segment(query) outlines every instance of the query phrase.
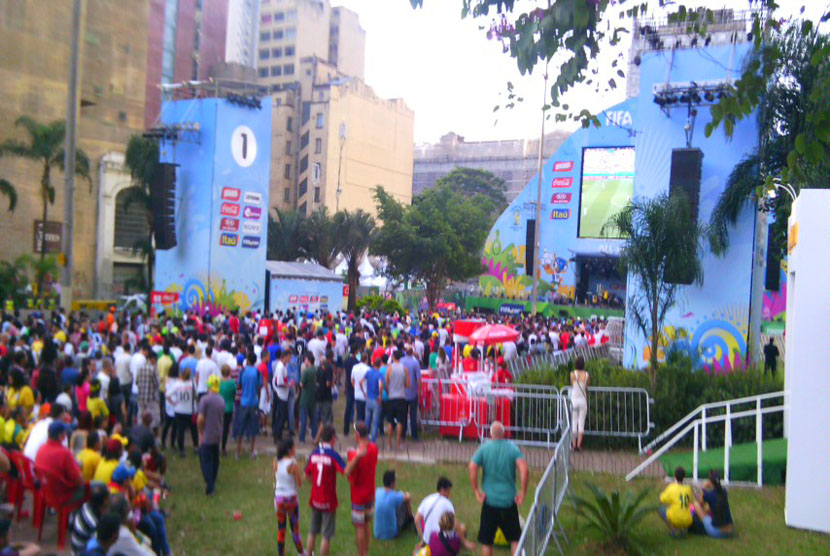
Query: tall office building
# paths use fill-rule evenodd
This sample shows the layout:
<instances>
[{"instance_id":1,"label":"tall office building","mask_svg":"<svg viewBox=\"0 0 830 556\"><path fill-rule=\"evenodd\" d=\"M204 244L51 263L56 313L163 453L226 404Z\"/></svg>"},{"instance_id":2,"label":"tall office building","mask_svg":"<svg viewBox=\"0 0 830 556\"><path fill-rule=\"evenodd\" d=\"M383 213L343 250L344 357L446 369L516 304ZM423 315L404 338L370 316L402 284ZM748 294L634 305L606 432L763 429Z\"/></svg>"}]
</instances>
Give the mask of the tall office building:
<instances>
[{"instance_id":1,"label":"tall office building","mask_svg":"<svg viewBox=\"0 0 830 556\"><path fill-rule=\"evenodd\" d=\"M123 152L131 135L142 132L145 113L145 73L148 56L148 24L151 0L131 0L128 18L122 3L106 0L85 0L81 23L79 70L79 108L77 122L77 146L88 156L90 181L76 176L74 202L74 235L73 298L91 297L99 281L98 252L102 242L113 242L112 227L108 237L99 226L102 217L101 204L107 202L112 208L117 192L104 186L115 164L122 169L123 155L117 160L110 155L116 151ZM52 0L48 2L0 2L0 79L0 139L30 140L23 128L15 125L15 119L24 115L43 123L66 119L68 70L70 57L72 10L72 0ZM6 212L5 198L0 197L3 216L0 220L0 259L10 261L23 254L36 254L39 250L38 231L41 227L43 208L40 181L43 166L35 161L5 155L0 166L0 177L12 183L19 194L15 212ZM58 254L63 231L64 189L63 173L52 167L51 184L55 190L54 203L47 204L46 231L46 253ZM132 243L125 242L122 261L128 266L141 264L131 252ZM130 185L130 174L122 171L118 174L118 186L121 192ZM119 262L109 258L108 271L111 276ZM135 211L131 214L141 218L141 212Z\"/></svg>"},{"instance_id":2,"label":"tall office building","mask_svg":"<svg viewBox=\"0 0 830 556\"><path fill-rule=\"evenodd\" d=\"M259 25L259 14L260 0L228 0L228 10L225 45L225 62L236 63L251 67L256 67L256 56L257 36Z\"/></svg>"},{"instance_id":3,"label":"tall office building","mask_svg":"<svg viewBox=\"0 0 830 556\"><path fill-rule=\"evenodd\" d=\"M343 7L334 7L331 12L328 60L343 74L364 80L366 32L360 25L358 14Z\"/></svg>"}]
</instances>

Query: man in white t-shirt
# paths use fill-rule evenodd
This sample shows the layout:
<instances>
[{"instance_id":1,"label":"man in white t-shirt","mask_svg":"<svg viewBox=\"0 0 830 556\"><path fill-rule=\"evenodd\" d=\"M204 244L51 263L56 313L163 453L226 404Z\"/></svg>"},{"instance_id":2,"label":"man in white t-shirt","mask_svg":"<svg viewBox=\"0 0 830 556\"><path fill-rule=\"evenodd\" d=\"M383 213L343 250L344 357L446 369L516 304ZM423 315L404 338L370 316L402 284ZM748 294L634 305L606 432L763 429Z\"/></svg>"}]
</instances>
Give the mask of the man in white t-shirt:
<instances>
[{"instance_id":1,"label":"man in white t-shirt","mask_svg":"<svg viewBox=\"0 0 830 556\"><path fill-rule=\"evenodd\" d=\"M437 492L429 495L421 502L414 519L416 531L420 540L416 550L428 545L430 537L434 532L440 532L439 522L442 515L447 511L455 516L454 507L449 498L452 484L448 478L442 476L437 481ZM468 541L466 537L466 528L464 524L456 520L455 529L465 548L470 551L475 551L475 543Z\"/></svg>"},{"instance_id":2,"label":"man in white t-shirt","mask_svg":"<svg viewBox=\"0 0 830 556\"><path fill-rule=\"evenodd\" d=\"M307 348L315 357L315 366L321 366L324 360L327 346L327 342L325 340L325 335L322 329L317 330L316 337L308 342Z\"/></svg>"},{"instance_id":3,"label":"man in white t-shirt","mask_svg":"<svg viewBox=\"0 0 830 556\"><path fill-rule=\"evenodd\" d=\"M208 392L208 380L210 376L220 376L220 370L217 364L212 360L212 350L208 347L201 358L196 365L196 387L197 397L200 397Z\"/></svg>"},{"instance_id":4,"label":"man in white t-shirt","mask_svg":"<svg viewBox=\"0 0 830 556\"><path fill-rule=\"evenodd\" d=\"M352 367L351 380L353 386L356 411L355 422L365 421L366 395L366 385L365 381L367 373L372 370L366 363L369 359L369 355L365 354L358 354L362 360Z\"/></svg>"},{"instance_id":5,"label":"man in white t-shirt","mask_svg":"<svg viewBox=\"0 0 830 556\"><path fill-rule=\"evenodd\" d=\"M291 349L280 351L279 358L275 366L271 385L272 389L275 393L273 406L273 432L275 445L282 440L282 433L283 427L288 427L288 413L289 383L287 370L287 366L293 354ZM293 435L293 431L289 430L289 434Z\"/></svg>"}]
</instances>

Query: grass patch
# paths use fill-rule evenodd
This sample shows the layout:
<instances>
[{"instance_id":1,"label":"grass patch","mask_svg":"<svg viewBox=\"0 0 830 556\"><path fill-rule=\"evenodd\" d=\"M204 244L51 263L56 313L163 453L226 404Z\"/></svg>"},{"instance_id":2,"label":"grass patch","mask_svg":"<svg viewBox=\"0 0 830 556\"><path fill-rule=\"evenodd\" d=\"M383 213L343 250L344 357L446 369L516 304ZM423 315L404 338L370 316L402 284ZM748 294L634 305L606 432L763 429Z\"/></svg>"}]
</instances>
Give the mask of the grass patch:
<instances>
[{"instance_id":1,"label":"grass patch","mask_svg":"<svg viewBox=\"0 0 830 556\"><path fill-rule=\"evenodd\" d=\"M209 498L204 496L204 486L196 457L188 453L187 459L171 458L168 476L174 489L167 503L172 515L167 526L174 553L182 555L234 554L276 554L276 520L273 510L273 481L270 457L262 456L257 460L225 458L221 463L216 494ZM669 538L665 527L656 514L647 518L639 529L648 548L654 554L695 555L830 554L830 536L787 528L784 523L784 487L766 487L761 490L735 488L730 490L730 502L738 533L734 539L723 541L693 536L680 540ZM464 465L418 465L401 462L379 462L378 481L384 469L395 468L400 488L413 493L414 504L433 491L438 477L446 474L453 482L452 499L459 517L468 527L470 536L474 539L478 526L480 508L470 489ZM562 519L570 542L566 547L566 555L587 555L611 553L594 534L586 533L567 499ZM348 482L341 477L338 481L338 499L337 532L332 544L332 554L345 555L354 553L354 530L350 522ZM608 475L575 474L572 478L574 493L587 496L586 480L608 490L615 488L651 489L655 502L663 485L661 481L642 479L628 484L621 478ZM371 540L370 553L374 555L409 555L418 540L411 529L394 541ZM309 488L306 483L301 490L301 530L304 542L308 529L309 510L307 506ZM532 473L528 499L520 512L524 517L529 511L539 474ZM232 515L234 510L242 511L242 519L234 522ZM287 554L296 554L288 538ZM506 549L496 553L507 554Z\"/></svg>"}]
</instances>

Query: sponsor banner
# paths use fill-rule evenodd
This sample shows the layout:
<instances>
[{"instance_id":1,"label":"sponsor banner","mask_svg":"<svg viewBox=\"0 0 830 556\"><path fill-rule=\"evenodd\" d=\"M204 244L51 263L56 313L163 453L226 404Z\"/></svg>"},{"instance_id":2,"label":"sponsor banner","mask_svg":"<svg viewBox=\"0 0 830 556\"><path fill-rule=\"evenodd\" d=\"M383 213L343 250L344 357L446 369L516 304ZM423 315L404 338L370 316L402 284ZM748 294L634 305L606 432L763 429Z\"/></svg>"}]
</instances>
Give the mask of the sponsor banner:
<instances>
[{"instance_id":1,"label":"sponsor banner","mask_svg":"<svg viewBox=\"0 0 830 556\"><path fill-rule=\"evenodd\" d=\"M243 211L243 217L247 219L259 219L262 213L262 209L257 207L246 205Z\"/></svg>"},{"instance_id":2,"label":"sponsor banner","mask_svg":"<svg viewBox=\"0 0 830 556\"><path fill-rule=\"evenodd\" d=\"M289 303L291 303L293 304L298 302L298 296L296 295L293 295L289 296Z\"/></svg>"},{"instance_id":3,"label":"sponsor banner","mask_svg":"<svg viewBox=\"0 0 830 556\"><path fill-rule=\"evenodd\" d=\"M236 204L230 203L223 203L220 208L220 215L225 216L233 217L235 218L239 216L240 212L240 206Z\"/></svg>"},{"instance_id":4,"label":"sponsor banner","mask_svg":"<svg viewBox=\"0 0 830 556\"><path fill-rule=\"evenodd\" d=\"M151 294L151 304L173 305L179 303L180 299L180 295L179 292L157 291L153 291Z\"/></svg>"},{"instance_id":5,"label":"sponsor banner","mask_svg":"<svg viewBox=\"0 0 830 556\"><path fill-rule=\"evenodd\" d=\"M570 193L555 193L552 195L551 202L553 204L567 204L571 202L572 194Z\"/></svg>"},{"instance_id":6,"label":"sponsor banner","mask_svg":"<svg viewBox=\"0 0 830 556\"><path fill-rule=\"evenodd\" d=\"M243 236L242 239L241 246L244 248L258 248L260 244L260 236Z\"/></svg>"},{"instance_id":7,"label":"sponsor banner","mask_svg":"<svg viewBox=\"0 0 830 556\"><path fill-rule=\"evenodd\" d=\"M553 172L563 172L572 171L573 167L573 161L560 161L554 163Z\"/></svg>"},{"instance_id":8,"label":"sponsor banner","mask_svg":"<svg viewBox=\"0 0 830 556\"><path fill-rule=\"evenodd\" d=\"M262 228L261 223L257 222L247 221L243 221L242 226L242 232L245 234L260 234Z\"/></svg>"},{"instance_id":9,"label":"sponsor banner","mask_svg":"<svg viewBox=\"0 0 830 556\"><path fill-rule=\"evenodd\" d=\"M344 285L343 288L343 296L345 297L349 296L349 285Z\"/></svg>"},{"instance_id":10,"label":"sponsor banner","mask_svg":"<svg viewBox=\"0 0 830 556\"><path fill-rule=\"evenodd\" d=\"M519 316L523 314L524 308L524 304L504 304L499 307L498 315L507 316Z\"/></svg>"},{"instance_id":11,"label":"sponsor banner","mask_svg":"<svg viewBox=\"0 0 830 556\"><path fill-rule=\"evenodd\" d=\"M47 221L45 227L45 235L44 232L43 220L34 220L33 248L33 253L40 253L42 249L46 253L60 253L62 246L62 222Z\"/></svg>"},{"instance_id":12,"label":"sponsor banner","mask_svg":"<svg viewBox=\"0 0 830 556\"><path fill-rule=\"evenodd\" d=\"M328 296L320 296L319 301L322 304L328 303Z\"/></svg>"},{"instance_id":13,"label":"sponsor banner","mask_svg":"<svg viewBox=\"0 0 830 556\"><path fill-rule=\"evenodd\" d=\"M569 218L571 213L570 209L553 209L551 213L551 220L565 220Z\"/></svg>"},{"instance_id":14,"label":"sponsor banner","mask_svg":"<svg viewBox=\"0 0 830 556\"><path fill-rule=\"evenodd\" d=\"M312 303L318 303L319 301L319 296L310 296L309 302Z\"/></svg>"},{"instance_id":15,"label":"sponsor banner","mask_svg":"<svg viewBox=\"0 0 830 556\"><path fill-rule=\"evenodd\" d=\"M300 303L306 305L308 304L309 300L309 296L305 295L300 297Z\"/></svg>"},{"instance_id":16,"label":"sponsor banner","mask_svg":"<svg viewBox=\"0 0 830 556\"><path fill-rule=\"evenodd\" d=\"M229 233L221 233L219 241L220 246L227 246L234 247L238 245L238 235Z\"/></svg>"},{"instance_id":17,"label":"sponsor banner","mask_svg":"<svg viewBox=\"0 0 830 556\"><path fill-rule=\"evenodd\" d=\"M560 177L552 179L552 188L568 188L572 186L573 182L573 177Z\"/></svg>"},{"instance_id":18,"label":"sponsor banner","mask_svg":"<svg viewBox=\"0 0 830 556\"><path fill-rule=\"evenodd\" d=\"M232 218L225 217L220 220L220 230L230 232L237 232L239 227L239 220Z\"/></svg>"},{"instance_id":19,"label":"sponsor banner","mask_svg":"<svg viewBox=\"0 0 830 556\"><path fill-rule=\"evenodd\" d=\"M244 195L244 203L254 205L261 206L262 202L262 194L258 192L248 191Z\"/></svg>"},{"instance_id":20,"label":"sponsor banner","mask_svg":"<svg viewBox=\"0 0 830 556\"><path fill-rule=\"evenodd\" d=\"M238 202L240 199L241 190L237 188L227 187L223 187L221 193L221 199L229 201Z\"/></svg>"}]
</instances>

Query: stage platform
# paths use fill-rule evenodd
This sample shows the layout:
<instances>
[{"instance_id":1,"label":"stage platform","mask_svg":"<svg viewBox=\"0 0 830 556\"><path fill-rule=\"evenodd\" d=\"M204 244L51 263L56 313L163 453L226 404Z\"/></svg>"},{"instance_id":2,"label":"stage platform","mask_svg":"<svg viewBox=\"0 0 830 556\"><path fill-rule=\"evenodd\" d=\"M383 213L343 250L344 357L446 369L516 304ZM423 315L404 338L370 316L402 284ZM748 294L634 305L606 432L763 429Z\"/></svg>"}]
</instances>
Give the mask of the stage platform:
<instances>
[{"instance_id":1,"label":"stage platform","mask_svg":"<svg viewBox=\"0 0 830 556\"><path fill-rule=\"evenodd\" d=\"M785 480L787 449L787 442L785 438L767 440L763 442L763 485L782 485ZM734 444L730 451L730 481L757 482L757 448L755 443ZM714 448L703 452L699 452L698 475L701 480L706 479L711 468L715 468L723 477L724 448ZM693 453L689 451L680 451L662 456L660 460L667 475L672 477L676 466L681 465L685 468L687 477L691 477L693 465Z\"/></svg>"},{"instance_id":2,"label":"stage platform","mask_svg":"<svg viewBox=\"0 0 830 556\"><path fill-rule=\"evenodd\" d=\"M565 314L570 318L588 319L593 315L604 317L624 317L624 309L595 306L575 305L563 305L544 302L538 302L537 311L547 317ZM465 307L467 311L478 309L486 309L497 313L502 305L524 305L524 311L529 313L532 305L530 301L485 297L467 296L465 302Z\"/></svg>"}]
</instances>

